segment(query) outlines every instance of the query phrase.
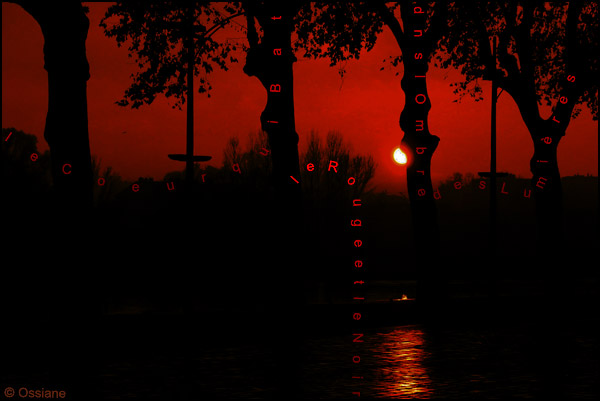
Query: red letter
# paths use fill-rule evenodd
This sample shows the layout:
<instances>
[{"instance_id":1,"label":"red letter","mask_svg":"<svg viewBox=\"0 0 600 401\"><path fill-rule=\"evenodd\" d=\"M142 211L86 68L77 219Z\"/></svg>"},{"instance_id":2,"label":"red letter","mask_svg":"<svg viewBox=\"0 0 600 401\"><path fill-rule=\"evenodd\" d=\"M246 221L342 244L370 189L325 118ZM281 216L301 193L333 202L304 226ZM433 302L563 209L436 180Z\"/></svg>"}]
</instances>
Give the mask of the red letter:
<instances>
[{"instance_id":1,"label":"red letter","mask_svg":"<svg viewBox=\"0 0 600 401\"><path fill-rule=\"evenodd\" d=\"M568 75L567 80L572 83L575 82L576 77L573 75Z\"/></svg>"},{"instance_id":2,"label":"red letter","mask_svg":"<svg viewBox=\"0 0 600 401\"><path fill-rule=\"evenodd\" d=\"M307 165L307 170L310 171L314 171L314 164L310 163L308 164Z\"/></svg>"},{"instance_id":3,"label":"red letter","mask_svg":"<svg viewBox=\"0 0 600 401\"><path fill-rule=\"evenodd\" d=\"M423 34L422 30L414 30L414 37L421 37Z\"/></svg>"},{"instance_id":4,"label":"red letter","mask_svg":"<svg viewBox=\"0 0 600 401\"><path fill-rule=\"evenodd\" d=\"M422 170L418 170L417 172L423 175L424 175L424 171Z\"/></svg>"},{"instance_id":5,"label":"red letter","mask_svg":"<svg viewBox=\"0 0 600 401\"><path fill-rule=\"evenodd\" d=\"M556 123L560 123L560 121L556 120L556 116L553 116L552 120L556 122Z\"/></svg>"},{"instance_id":6,"label":"red letter","mask_svg":"<svg viewBox=\"0 0 600 401\"><path fill-rule=\"evenodd\" d=\"M419 197L420 195L421 197L425 195L426 193L425 189L418 189L417 193Z\"/></svg>"},{"instance_id":7,"label":"red letter","mask_svg":"<svg viewBox=\"0 0 600 401\"><path fill-rule=\"evenodd\" d=\"M354 264L356 268L361 268L363 266L363 262L360 260L356 260Z\"/></svg>"},{"instance_id":8,"label":"red letter","mask_svg":"<svg viewBox=\"0 0 600 401\"><path fill-rule=\"evenodd\" d=\"M362 224L362 223L360 219L355 219L357 220L351 220L351 226L355 227L363 225Z\"/></svg>"},{"instance_id":9,"label":"red letter","mask_svg":"<svg viewBox=\"0 0 600 401\"><path fill-rule=\"evenodd\" d=\"M423 58L423 54L421 53L415 53L414 56L415 60L419 60Z\"/></svg>"},{"instance_id":10,"label":"red letter","mask_svg":"<svg viewBox=\"0 0 600 401\"><path fill-rule=\"evenodd\" d=\"M347 182L348 182L348 185L354 185L356 181L354 177L350 177Z\"/></svg>"},{"instance_id":11,"label":"red letter","mask_svg":"<svg viewBox=\"0 0 600 401\"><path fill-rule=\"evenodd\" d=\"M362 246L362 241L360 240L355 240L354 242L354 246L358 248Z\"/></svg>"},{"instance_id":12,"label":"red letter","mask_svg":"<svg viewBox=\"0 0 600 401\"><path fill-rule=\"evenodd\" d=\"M485 189L486 185L486 181L482 180L481 180L479 184L479 189Z\"/></svg>"},{"instance_id":13,"label":"red letter","mask_svg":"<svg viewBox=\"0 0 600 401\"><path fill-rule=\"evenodd\" d=\"M101 178L98 179L98 185L100 186L104 186L105 184L105 179L101 177Z\"/></svg>"},{"instance_id":14,"label":"red letter","mask_svg":"<svg viewBox=\"0 0 600 401\"><path fill-rule=\"evenodd\" d=\"M134 192L138 192L140 188L138 184L136 183L137 184L133 184L132 187L132 191Z\"/></svg>"},{"instance_id":15,"label":"red letter","mask_svg":"<svg viewBox=\"0 0 600 401\"><path fill-rule=\"evenodd\" d=\"M416 131L423 131L424 129L424 120L416 120Z\"/></svg>"},{"instance_id":16,"label":"red letter","mask_svg":"<svg viewBox=\"0 0 600 401\"><path fill-rule=\"evenodd\" d=\"M417 147L416 149L416 153L420 155L424 153L427 148L428 147Z\"/></svg>"},{"instance_id":17,"label":"red letter","mask_svg":"<svg viewBox=\"0 0 600 401\"><path fill-rule=\"evenodd\" d=\"M526 198L530 198L531 193L531 189L527 190L524 190L524 197Z\"/></svg>"},{"instance_id":18,"label":"red letter","mask_svg":"<svg viewBox=\"0 0 600 401\"><path fill-rule=\"evenodd\" d=\"M175 189L173 180L170 184L171 184L171 187L169 187L169 183L165 184L167 185L167 189L170 191L174 190Z\"/></svg>"},{"instance_id":19,"label":"red letter","mask_svg":"<svg viewBox=\"0 0 600 401\"><path fill-rule=\"evenodd\" d=\"M506 183L504 181L502 185L501 193L506 194L508 194L508 192L504 192L505 186Z\"/></svg>"},{"instance_id":20,"label":"red letter","mask_svg":"<svg viewBox=\"0 0 600 401\"><path fill-rule=\"evenodd\" d=\"M356 206L361 206L361 200L359 199L354 199L353 202L353 207Z\"/></svg>"},{"instance_id":21,"label":"red letter","mask_svg":"<svg viewBox=\"0 0 600 401\"><path fill-rule=\"evenodd\" d=\"M282 49L280 48L276 48L278 49L274 49L273 52L274 55L279 56L282 54Z\"/></svg>"},{"instance_id":22,"label":"red letter","mask_svg":"<svg viewBox=\"0 0 600 401\"><path fill-rule=\"evenodd\" d=\"M568 100L567 97L563 96L562 95L559 99L559 102L563 104L566 104Z\"/></svg>"},{"instance_id":23,"label":"red letter","mask_svg":"<svg viewBox=\"0 0 600 401\"><path fill-rule=\"evenodd\" d=\"M360 333L353 333L353 336L357 336L353 339L353 342L365 342L362 340L359 339L365 335L362 333L358 334Z\"/></svg>"},{"instance_id":24,"label":"red letter","mask_svg":"<svg viewBox=\"0 0 600 401\"><path fill-rule=\"evenodd\" d=\"M545 137L541 139L545 144L549 144L552 143L552 138L550 137Z\"/></svg>"},{"instance_id":25,"label":"red letter","mask_svg":"<svg viewBox=\"0 0 600 401\"><path fill-rule=\"evenodd\" d=\"M360 397L360 392L357 392L353 391L352 394L354 395L358 395L356 396Z\"/></svg>"},{"instance_id":26,"label":"red letter","mask_svg":"<svg viewBox=\"0 0 600 401\"><path fill-rule=\"evenodd\" d=\"M364 284L364 281L360 280L362 281L354 281L354 284L362 284L360 285Z\"/></svg>"},{"instance_id":27,"label":"red letter","mask_svg":"<svg viewBox=\"0 0 600 401\"><path fill-rule=\"evenodd\" d=\"M280 16L276 16L278 17L274 16L270 18L273 20L279 20L283 17Z\"/></svg>"},{"instance_id":28,"label":"red letter","mask_svg":"<svg viewBox=\"0 0 600 401\"><path fill-rule=\"evenodd\" d=\"M337 169L336 169L338 165L339 164L335 161L332 161L330 160L328 168L328 170L329 172L332 167L337 174ZM335 164L335 165L332 164L336 163Z\"/></svg>"},{"instance_id":29,"label":"red letter","mask_svg":"<svg viewBox=\"0 0 600 401\"><path fill-rule=\"evenodd\" d=\"M360 320L361 318L361 314L359 313L354 313L353 315L353 319L356 320Z\"/></svg>"},{"instance_id":30,"label":"red letter","mask_svg":"<svg viewBox=\"0 0 600 401\"><path fill-rule=\"evenodd\" d=\"M454 183L454 185L455 189L460 190L462 186L462 183L457 181L457 182Z\"/></svg>"},{"instance_id":31,"label":"red letter","mask_svg":"<svg viewBox=\"0 0 600 401\"><path fill-rule=\"evenodd\" d=\"M281 91L281 87L280 84L273 84L271 85L270 86L270 92L279 92Z\"/></svg>"},{"instance_id":32,"label":"red letter","mask_svg":"<svg viewBox=\"0 0 600 401\"><path fill-rule=\"evenodd\" d=\"M416 14L420 14L424 13L424 12L421 7L414 7L414 13Z\"/></svg>"},{"instance_id":33,"label":"red letter","mask_svg":"<svg viewBox=\"0 0 600 401\"><path fill-rule=\"evenodd\" d=\"M36 153L32 153L30 157L31 161L35 161L34 162L38 159L38 155Z\"/></svg>"},{"instance_id":34,"label":"red letter","mask_svg":"<svg viewBox=\"0 0 600 401\"><path fill-rule=\"evenodd\" d=\"M360 356L356 355L352 357L352 359L354 363L360 363Z\"/></svg>"},{"instance_id":35,"label":"red letter","mask_svg":"<svg viewBox=\"0 0 600 401\"><path fill-rule=\"evenodd\" d=\"M235 164L234 163L232 167L234 172L239 172L237 173L241 174L241 171L238 163Z\"/></svg>"},{"instance_id":36,"label":"red letter","mask_svg":"<svg viewBox=\"0 0 600 401\"><path fill-rule=\"evenodd\" d=\"M205 182L205 178L203 178L207 175L206 174L202 174L202 182Z\"/></svg>"},{"instance_id":37,"label":"red letter","mask_svg":"<svg viewBox=\"0 0 600 401\"><path fill-rule=\"evenodd\" d=\"M67 175L71 173L71 171L70 169L67 173L67 171L65 171L65 167L67 166L71 169L72 166L71 165L67 163L68 164L64 164L62 168L63 173Z\"/></svg>"},{"instance_id":38,"label":"red letter","mask_svg":"<svg viewBox=\"0 0 600 401\"><path fill-rule=\"evenodd\" d=\"M416 103L420 104L424 104L425 103L427 99L425 95L423 94L418 94L415 98ZM419 97L421 97L424 99L421 101L419 101Z\"/></svg>"},{"instance_id":39,"label":"red letter","mask_svg":"<svg viewBox=\"0 0 600 401\"><path fill-rule=\"evenodd\" d=\"M536 185L538 188L543 189L544 186L547 180L546 178L542 177L540 177Z\"/></svg>"},{"instance_id":40,"label":"red letter","mask_svg":"<svg viewBox=\"0 0 600 401\"><path fill-rule=\"evenodd\" d=\"M439 189L436 189L434 192L434 199L441 199L442 197L439 191Z\"/></svg>"}]
</instances>

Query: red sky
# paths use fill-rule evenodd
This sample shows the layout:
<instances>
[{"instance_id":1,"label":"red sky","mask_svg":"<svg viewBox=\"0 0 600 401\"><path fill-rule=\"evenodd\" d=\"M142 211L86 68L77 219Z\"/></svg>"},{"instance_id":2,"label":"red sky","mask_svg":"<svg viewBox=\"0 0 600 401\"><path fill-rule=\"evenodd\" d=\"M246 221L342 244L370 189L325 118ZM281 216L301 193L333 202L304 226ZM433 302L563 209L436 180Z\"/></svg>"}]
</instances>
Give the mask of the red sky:
<instances>
[{"instance_id":1,"label":"red sky","mask_svg":"<svg viewBox=\"0 0 600 401\"><path fill-rule=\"evenodd\" d=\"M294 67L296 124L302 150L312 128L324 136L330 130L339 130L356 151L373 155L379 166L373 183L392 192L405 191L405 168L392 162L392 152L403 136L397 122L404 103L399 77L388 68L381 72L382 59L400 52L390 32L385 29L372 52L363 53L359 61L348 61L343 82L328 62L300 58ZM100 158L103 167L110 166L126 179L134 180L140 177L153 177L160 181L165 173L183 168L183 164L167 159L167 153L185 153L185 108L181 111L172 109L173 100L160 97L151 105L135 110L114 105L130 84L130 74L137 69L126 48L118 48L114 39L105 37L99 23L109 3L90 3L90 29L86 43L91 75L88 85L89 130L92 154ZM43 136L47 104L47 76L43 66L43 38L38 23L17 5L2 3L2 127L14 127L39 137L38 147L42 152L48 148ZM490 84L484 85L486 100L477 103L468 98L457 104L449 84L460 77L457 72L433 69L428 76L428 87L432 105L429 123L431 132L442 139L432 161L432 176L435 181L446 178L454 172L471 173L489 170ZM195 153L213 155L210 165L221 166L223 148L230 136L238 136L244 145L249 133L260 129L259 117L266 103L266 93L256 78L246 76L242 71L244 58L242 54L240 63L233 64L228 72L218 71L209 76L213 87L210 98L197 94L195 100ZM530 178L529 162L533 149L531 140L514 103L508 95L502 94L498 102L498 169ZM592 120L589 110L585 109L583 113L571 123L559 147L559 167L563 176L577 174L598 174L598 124Z\"/></svg>"}]
</instances>

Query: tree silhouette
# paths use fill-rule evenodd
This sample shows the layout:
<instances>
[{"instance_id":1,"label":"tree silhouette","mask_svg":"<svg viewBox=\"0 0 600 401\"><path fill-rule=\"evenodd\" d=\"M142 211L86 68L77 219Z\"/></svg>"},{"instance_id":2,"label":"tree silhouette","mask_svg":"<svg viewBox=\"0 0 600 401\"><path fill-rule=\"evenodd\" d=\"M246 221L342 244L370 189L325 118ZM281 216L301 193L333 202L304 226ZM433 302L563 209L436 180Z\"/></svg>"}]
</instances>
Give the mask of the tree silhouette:
<instances>
[{"instance_id":1,"label":"tree silhouette","mask_svg":"<svg viewBox=\"0 0 600 401\"><path fill-rule=\"evenodd\" d=\"M115 198L115 196L125 188L125 184L120 176L114 172L113 168L109 166L103 169L102 169L100 160L93 156L92 159L92 166L94 186L94 205L97 206L106 205Z\"/></svg>"},{"instance_id":2,"label":"tree silhouette","mask_svg":"<svg viewBox=\"0 0 600 401\"><path fill-rule=\"evenodd\" d=\"M280 323L283 330L292 333L297 332L297 323L288 316L299 312L298 307L302 304L301 271L302 263L297 255L302 233L299 229L303 220L298 149L298 136L295 125L293 82L293 64L296 60L291 43L292 32L295 28L294 19L299 8L299 2L250 1L241 3L246 16L246 35L249 45L244 70L247 75L257 77L267 92L267 103L260 117L261 127L268 135L272 164L272 176L275 198L272 207L271 221L267 225L266 243L272 248L266 265L273 280L273 297L281 303L272 306L271 315L282 316ZM278 368L281 395L303 398L300 393L294 393L299 387L295 382L297 365L289 365L289 358L299 358L302 354L294 342L299 343L298 339L284 339L277 335L272 340L277 350Z\"/></svg>"},{"instance_id":3,"label":"tree silhouette","mask_svg":"<svg viewBox=\"0 0 600 401\"><path fill-rule=\"evenodd\" d=\"M247 22L247 36L249 47L244 72L250 76L257 76L267 93L267 104L261 116L262 130L267 133L272 159L273 183L282 198L281 205L287 205L286 209L292 211L300 206L301 182L305 175L300 172L298 147L299 137L295 129L295 119L293 85L293 63L297 60L293 52L299 49L298 43L306 43L300 39L292 46L292 35L295 31L299 38L308 31L304 19L324 6L307 2L275 2L266 1L262 2L242 2ZM304 45L307 55L312 51L319 51L314 47Z\"/></svg>"},{"instance_id":4,"label":"tree silhouette","mask_svg":"<svg viewBox=\"0 0 600 401\"><path fill-rule=\"evenodd\" d=\"M211 84L207 77L216 67L228 71L228 63L238 62L233 54L237 49L236 43L216 40L213 35L228 24L234 18L241 15L234 3L228 3L186 2L167 1L163 2L120 1L109 7L100 23L107 36L115 38L119 47L128 43L129 56L134 58L141 71L132 75L132 82L117 105L135 108L151 104L157 96L163 94L168 98L175 97L173 108L180 108L186 102L186 77L188 61L186 42L188 38L190 19L193 24L192 28L194 41L194 76L200 76L198 88L198 93L206 93L210 97Z\"/></svg>"},{"instance_id":5,"label":"tree silhouette","mask_svg":"<svg viewBox=\"0 0 600 401\"><path fill-rule=\"evenodd\" d=\"M11 207L22 206L22 202L30 198L36 198L46 193L50 190L52 179L50 175L50 155L48 151L40 154L37 148L37 136L12 128L3 128L0 146L2 165L2 184L4 195L3 201L11 200Z\"/></svg>"},{"instance_id":6,"label":"tree silhouette","mask_svg":"<svg viewBox=\"0 0 600 401\"><path fill-rule=\"evenodd\" d=\"M246 15L248 46L240 45L247 53L244 70L247 75L259 77L268 94L267 106L261 117L261 128L268 133L273 165L273 184L285 198L299 199L300 187L289 176L299 179L298 156L293 104L293 76L292 65L295 60L291 47L291 34L294 29L293 19L299 5L280 2L255 2L239 3L199 3L194 9L194 30L196 54L194 63L195 75L202 69L206 75L213 71L216 66L227 71L229 63L238 61L233 55L239 45L233 42L215 40L213 34L219 29L227 25L231 19L241 15ZM145 70L134 75L132 84L119 104L137 108L144 104L150 104L159 93L168 97L174 96L177 100L174 107L180 107L185 100L185 67L188 58L184 44L187 36L187 5L175 2L154 3L146 4L142 2L119 2L110 7L101 23L108 37L114 37L120 45L130 40L129 51L136 56L138 65ZM210 93L212 87L208 79L201 77L198 91ZM108 25L114 16L121 18ZM261 25L257 31L255 20ZM284 200L281 205L289 204ZM273 52L278 49L277 55Z\"/></svg>"},{"instance_id":7,"label":"tree silhouette","mask_svg":"<svg viewBox=\"0 0 600 401\"><path fill-rule=\"evenodd\" d=\"M341 133L336 131L328 132L324 142L315 131L311 131L307 141L307 147L305 152L301 154L302 166L313 165L311 172L304 167L301 174L303 186L303 196L315 206L324 206L332 208L338 208L342 205L351 204L352 200L358 198L366 192L369 184L373 177L377 166L371 155L352 155L352 150L349 144L345 142ZM336 172L328 167L331 160L337 163ZM355 183L351 185L347 184L350 177L355 178Z\"/></svg>"},{"instance_id":8,"label":"tree silhouette","mask_svg":"<svg viewBox=\"0 0 600 401\"><path fill-rule=\"evenodd\" d=\"M44 136L50 148L53 181L57 197L57 205L69 211L77 210L91 206L92 200L92 177L88 127L86 83L90 76L85 43L90 22L80 1L70 0L56 3L21 0L13 2L19 5L34 18L40 27L44 38L44 67L48 73L48 108Z\"/></svg>"},{"instance_id":9,"label":"tree silhouette","mask_svg":"<svg viewBox=\"0 0 600 401\"><path fill-rule=\"evenodd\" d=\"M90 280L83 279L77 274L88 274L93 240L88 226L93 197L93 187L87 111L87 81L90 76L85 44L89 26L86 10L79 1L68 0L59 2L20 1L16 2L38 22L44 38L44 67L48 74L48 110L44 132L50 151L54 196L53 213L46 213L39 225L45 228L36 241L36 253L43 257L41 266L54 266L51 273L42 268L25 269L12 282L28 281L29 304L15 306L22 316L34 315L41 305L48 323L38 332L41 344L53 344L43 352L44 357L56 360L48 379L64 388L73 398L99 399L92 389L97 388L94 378L96 357L94 340L88 334L92 332L91 320L97 316L96 303L98 299ZM26 246L16 243L7 245L15 254L31 252L30 244ZM40 356L26 355L28 368L35 369L40 363ZM15 339L24 338L30 327L16 323L21 329L13 333ZM14 359L7 355L6 362L17 369L23 359L22 355ZM19 299L19 294L11 290L11 298ZM77 341L73 341L72 333L80 333Z\"/></svg>"},{"instance_id":10,"label":"tree silhouette","mask_svg":"<svg viewBox=\"0 0 600 401\"><path fill-rule=\"evenodd\" d=\"M598 2L571 1L567 3L530 2L506 0L498 2L480 2L468 5L455 2L449 11L449 34L440 54L443 66L456 66L467 79L457 85L457 93L469 93L477 97L482 92L477 79L494 79L496 85L512 97L531 136L534 150L529 166L532 174L531 187L535 201L538 231L538 243L529 245L536 250L535 265L543 267L543 303L535 317L539 326L536 345L541 363L545 370L543 388L554 397L561 397L564 388L556 388L555 383L562 381L561 370L569 358L563 351L553 352L556 344L564 343L564 331L555 323L566 319L581 305L568 303L554 295L566 288L570 288L569 275L564 275L561 267L572 264L572 251L567 249L563 231L563 210L562 187L557 158L558 145L565 133L570 121L577 113L577 105L584 101L591 107L593 115L597 117L598 60ZM542 117L541 103L551 107L550 117ZM496 59L492 56L490 41L497 42Z\"/></svg>"},{"instance_id":11,"label":"tree silhouette","mask_svg":"<svg viewBox=\"0 0 600 401\"><path fill-rule=\"evenodd\" d=\"M374 175L377 165L371 155L356 154L340 132L330 131L323 141L316 131L312 131L307 138L306 150L300 153L300 159L303 167L300 173L304 205L310 210L316 207L330 207L335 210L372 190L369 186ZM202 173L206 173L205 182L218 183L223 186L235 186L266 200L271 184L269 177L272 169L272 161L269 155L267 132L259 130L250 134L244 147L238 137L230 137L223 151L223 166L218 169L213 168L201 170L196 175L196 180L202 183ZM165 181L179 178L180 173L168 173ZM335 170L328 168L330 161L335 161L337 165ZM347 184L350 177L356 179L351 185ZM312 163L310 170L305 167Z\"/></svg>"},{"instance_id":12,"label":"tree silhouette","mask_svg":"<svg viewBox=\"0 0 600 401\"><path fill-rule=\"evenodd\" d=\"M299 138L295 128L294 98L293 89L293 63L297 60L293 53L291 36L295 29L294 19L300 8L300 2L244 2L243 6L247 23L247 38L249 45L244 71L249 76L257 77L267 92L267 103L261 115L261 128L268 134L273 166L273 183L282 197L282 205L290 203L290 210L299 207L300 187L296 181L300 180L298 145Z\"/></svg>"},{"instance_id":13,"label":"tree silhouette","mask_svg":"<svg viewBox=\"0 0 600 401\"><path fill-rule=\"evenodd\" d=\"M259 188L263 191L267 190L271 186L272 166L272 161L269 150L268 139L266 132L260 130L254 133L250 133L248 142L244 150L240 145L240 141L236 136L229 139L223 152L223 173L232 178L232 183L242 184L247 188Z\"/></svg>"},{"instance_id":14,"label":"tree silhouette","mask_svg":"<svg viewBox=\"0 0 600 401\"><path fill-rule=\"evenodd\" d=\"M158 94L164 93L166 97L176 96L177 101L173 107L181 107L182 102L187 101L186 142L186 153L168 155L171 159L186 162L186 193L190 196L192 187L195 161L210 161L211 156L194 155L194 76L199 74L199 65L206 75L213 71L215 64L222 69L227 70L227 63L237 61L230 53L236 49L236 45L226 41L215 41L212 36L221 28L229 24L230 20L242 14L236 13L237 5L232 3L172 2L163 3L121 2L109 8L100 24L108 37L115 37L119 46L131 38L129 51L136 55L138 66L146 69L133 76L134 80L130 88L126 90L124 98L116 103L124 107L132 102L133 109L152 102ZM210 94L211 86L207 78L201 77L198 92ZM109 28L106 21L117 16L122 17Z\"/></svg>"},{"instance_id":15,"label":"tree silhouette","mask_svg":"<svg viewBox=\"0 0 600 401\"><path fill-rule=\"evenodd\" d=\"M456 84L455 92L461 96L468 94L480 100L482 91L479 79L489 79L493 76L498 86L509 94L515 102L533 141L534 151L530 164L540 240L544 245L556 249L562 238L562 188L557 159L558 144L564 135L571 119L578 115L584 102L597 120L598 72L598 2L571 1L567 3L555 4L536 2L522 2L510 0L499 2L485 2L472 5L453 3L449 13L449 33L444 40L437 57L442 67L454 66L463 73L465 80ZM497 60L493 59L490 43L492 37L498 37ZM551 114L546 118L542 117L541 105L550 106Z\"/></svg>"},{"instance_id":16,"label":"tree silhouette","mask_svg":"<svg viewBox=\"0 0 600 401\"><path fill-rule=\"evenodd\" d=\"M331 59L331 65L352 58L358 58L362 49L370 50L374 46L379 32L386 26L390 29L399 47L401 55L391 59L394 66L402 63L404 70L401 84L406 102L400 117L400 127L404 133L401 144L409 160L407 167L407 182L415 235L416 251L421 261L421 272L428 280L421 280L420 298L424 301L440 294L440 285L429 286L430 280L439 277L439 231L430 171L431 159L440 139L429 132L428 117L431 104L427 91L426 79L429 63L445 28L446 5L442 2L402 2L390 4L383 2L332 2L320 8L312 5L302 8L297 47L306 49L306 56Z\"/></svg>"},{"instance_id":17,"label":"tree silhouette","mask_svg":"<svg viewBox=\"0 0 600 401\"><path fill-rule=\"evenodd\" d=\"M295 256L299 233L296 229L301 221L300 186L292 180L292 176L299 180L297 138L294 119L292 65L295 59L291 51L291 17L295 15L294 6L283 2L249 2L242 5L248 22L247 33L249 46L244 71L250 76L257 76L268 90L269 96L267 107L261 118L262 128L268 133L273 169L273 181L278 197L272 204L272 216L266 216L261 229L264 234L264 243L269 249L262 264L270 279L272 295L279 302L273 305L273 315L281 316L294 315L289 310L301 301L299 258ZM183 50L178 54L174 51L186 36L187 23L185 9L175 2L157 5L133 4L122 2L110 9L106 16L119 15L123 18L116 24L114 29L105 30L120 43L132 37L130 50L143 58L149 65L148 71L136 78L140 85L130 88L125 100L134 102L133 106L151 102L157 93L180 94L179 98L183 100L185 71L184 64L189 61ZM206 50L211 61L226 69L228 51L234 50L234 44L219 44L212 39L213 28L194 18L195 47L202 50L196 53L195 66L199 65L208 73L212 70L211 63L201 59ZM198 16L202 9L203 21L208 17L217 26L221 26L238 14L238 3L201 3L194 8ZM283 372L288 364L285 353L289 349L284 338L274 338L283 368L278 371ZM296 322L289 317L279 322L291 331ZM281 382L295 380L295 374L288 374ZM211 89L206 82L201 81L199 86L205 90ZM259 37L260 29L256 29L255 20L260 24L263 35ZM216 13L214 9L221 6L224 12ZM289 388L284 393L289 395Z\"/></svg>"}]
</instances>

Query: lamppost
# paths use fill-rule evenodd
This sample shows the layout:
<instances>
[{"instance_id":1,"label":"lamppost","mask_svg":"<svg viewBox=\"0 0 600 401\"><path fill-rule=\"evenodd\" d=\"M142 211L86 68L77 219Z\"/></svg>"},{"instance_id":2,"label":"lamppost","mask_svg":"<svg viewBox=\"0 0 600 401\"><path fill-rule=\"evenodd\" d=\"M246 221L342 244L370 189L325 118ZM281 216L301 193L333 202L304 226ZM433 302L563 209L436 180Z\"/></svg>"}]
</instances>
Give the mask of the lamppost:
<instances>
[{"instance_id":1,"label":"lamppost","mask_svg":"<svg viewBox=\"0 0 600 401\"><path fill-rule=\"evenodd\" d=\"M498 89L496 75L496 60L497 38L495 35L492 40L492 49L493 67L492 65L487 79L491 80L492 86L491 109L491 119L490 172L478 172L479 177L490 177L489 219L489 244L488 255L491 262L490 269L494 269L496 262L497 220L497 177L507 176L507 173L499 173L496 171L497 167L496 158L496 110L497 100L502 91L498 95L497 91ZM491 282L493 286L493 274Z\"/></svg>"},{"instance_id":2,"label":"lamppost","mask_svg":"<svg viewBox=\"0 0 600 401\"><path fill-rule=\"evenodd\" d=\"M187 43L188 60L187 67L187 116L186 139L186 154L169 154L168 157L173 160L186 162L185 175L186 194L191 195L193 179L193 170L194 162L208 161L213 158L209 156L193 155L194 141L194 127L193 104L194 93L193 92L193 82L195 55L194 40L194 7L190 4L189 11L189 17Z\"/></svg>"}]
</instances>

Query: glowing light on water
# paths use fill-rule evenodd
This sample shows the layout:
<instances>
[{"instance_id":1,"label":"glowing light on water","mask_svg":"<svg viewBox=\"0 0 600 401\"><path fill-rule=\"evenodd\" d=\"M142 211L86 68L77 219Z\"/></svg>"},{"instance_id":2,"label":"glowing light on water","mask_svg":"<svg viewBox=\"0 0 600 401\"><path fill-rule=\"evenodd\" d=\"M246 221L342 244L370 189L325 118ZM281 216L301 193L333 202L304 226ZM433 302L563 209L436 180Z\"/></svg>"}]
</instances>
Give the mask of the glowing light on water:
<instances>
[{"instance_id":1,"label":"glowing light on water","mask_svg":"<svg viewBox=\"0 0 600 401\"><path fill-rule=\"evenodd\" d=\"M430 356L423 331L414 326L399 328L391 332L380 334L383 341L374 348L374 356L378 362L379 369L377 378L373 384L374 389L378 397L389 399L412 398L432 398L434 390L429 370L426 366L426 361Z\"/></svg>"}]
</instances>

